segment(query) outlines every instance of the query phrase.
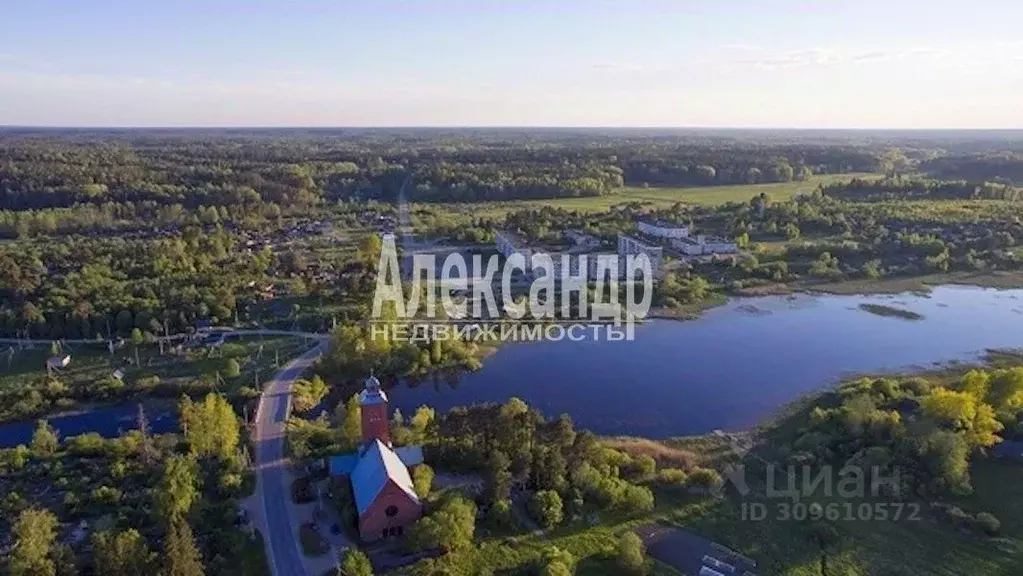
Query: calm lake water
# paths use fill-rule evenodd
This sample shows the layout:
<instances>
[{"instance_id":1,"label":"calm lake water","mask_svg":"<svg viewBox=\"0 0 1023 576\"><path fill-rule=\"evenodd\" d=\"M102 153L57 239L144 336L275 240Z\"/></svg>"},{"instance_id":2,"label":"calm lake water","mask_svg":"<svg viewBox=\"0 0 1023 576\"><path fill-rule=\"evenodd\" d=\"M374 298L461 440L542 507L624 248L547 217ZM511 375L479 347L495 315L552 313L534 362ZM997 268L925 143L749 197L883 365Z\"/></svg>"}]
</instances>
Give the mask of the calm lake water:
<instances>
[{"instance_id":1,"label":"calm lake water","mask_svg":"<svg viewBox=\"0 0 1023 576\"><path fill-rule=\"evenodd\" d=\"M834 384L851 374L924 368L952 360L975 360L990 348L1023 348L1023 290L999 290L945 285L927 295L863 296L826 296L802 295L740 299L712 310L695 322L652 321L638 328L633 342L554 342L507 345L485 361L483 370L460 377L455 388L444 382L425 382L414 388L397 388L391 391L392 403L408 416L423 403L443 411L455 406L488 401L501 402L515 395L550 416L568 412L578 426L600 433L660 437L704 433L714 429L738 429L754 425L797 397ZM857 308L862 303L885 304L923 314L922 321L878 316Z\"/></svg>"},{"instance_id":2,"label":"calm lake water","mask_svg":"<svg viewBox=\"0 0 1023 576\"><path fill-rule=\"evenodd\" d=\"M999 290L945 285L927 295L865 296L784 296L740 299L712 310L694 322L652 321L638 328L634 342L554 342L507 345L485 360L483 370L447 382L443 379L390 390L392 404L409 417L419 405L431 405L439 411L476 402L502 402L515 395L550 416L568 412L578 426L603 434L625 434L657 438L752 426L801 395L827 387L852 374L925 368L953 360L975 360L990 348L1023 348L1023 290ZM95 430L108 437L135 426L135 403L50 419L63 437ZM34 422L0 425L0 447L29 442ZM857 308L862 303L885 304L923 314L922 321L878 316ZM148 413L155 432L177 429L173 412Z\"/></svg>"}]
</instances>

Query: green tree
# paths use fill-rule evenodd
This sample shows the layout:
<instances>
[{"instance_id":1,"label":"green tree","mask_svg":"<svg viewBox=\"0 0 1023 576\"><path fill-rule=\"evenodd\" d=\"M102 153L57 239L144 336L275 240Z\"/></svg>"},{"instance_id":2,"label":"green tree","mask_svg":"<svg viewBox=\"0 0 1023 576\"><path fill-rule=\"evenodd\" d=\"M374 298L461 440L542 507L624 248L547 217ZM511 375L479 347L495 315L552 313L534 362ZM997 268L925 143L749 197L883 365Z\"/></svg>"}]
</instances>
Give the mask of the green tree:
<instances>
[{"instance_id":1,"label":"green tree","mask_svg":"<svg viewBox=\"0 0 1023 576\"><path fill-rule=\"evenodd\" d=\"M121 532L104 531L95 533L92 538L96 572L105 576L138 576L148 574L155 570L155 555L148 547L145 540L137 530L129 529Z\"/></svg>"},{"instance_id":2,"label":"green tree","mask_svg":"<svg viewBox=\"0 0 1023 576\"><path fill-rule=\"evenodd\" d=\"M436 415L434 409L427 406L420 406L410 420L409 425L413 433L413 442L423 443L427 440L428 430L430 426L435 420Z\"/></svg>"},{"instance_id":3,"label":"green tree","mask_svg":"<svg viewBox=\"0 0 1023 576\"><path fill-rule=\"evenodd\" d=\"M230 404L224 397L210 392L201 403L194 403L186 396L182 397L179 407L180 417L185 437L194 453L200 456L216 456L222 458L229 458L234 454L240 441L240 428L237 416Z\"/></svg>"},{"instance_id":4,"label":"green tree","mask_svg":"<svg viewBox=\"0 0 1023 576\"><path fill-rule=\"evenodd\" d=\"M192 456L180 455L172 455L166 460L161 479L156 492L157 507L164 519L170 522L187 514L199 496L198 487L198 470L196 462Z\"/></svg>"},{"instance_id":5,"label":"green tree","mask_svg":"<svg viewBox=\"0 0 1023 576\"><path fill-rule=\"evenodd\" d=\"M195 541L193 533L185 518L176 517L170 524L164 545L161 576L205 576L205 571Z\"/></svg>"},{"instance_id":6,"label":"green tree","mask_svg":"<svg viewBox=\"0 0 1023 576\"><path fill-rule=\"evenodd\" d=\"M412 476L415 492L421 499L426 497L430 491L434 477L434 472L432 468L425 464L420 464L414 468Z\"/></svg>"},{"instance_id":7,"label":"green tree","mask_svg":"<svg viewBox=\"0 0 1023 576\"><path fill-rule=\"evenodd\" d=\"M631 531L627 531L620 536L617 547L617 564L624 574L646 574L645 557L645 551L641 538Z\"/></svg>"},{"instance_id":8,"label":"green tree","mask_svg":"<svg viewBox=\"0 0 1023 576\"><path fill-rule=\"evenodd\" d=\"M554 546L551 546L545 550L542 557L543 567L541 571L541 576L571 576L575 571L575 567L576 559L571 553Z\"/></svg>"},{"instance_id":9,"label":"green tree","mask_svg":"<svg viewBox=\"0 0 1023 576\"><path fill-rule=\"evenodd\" d=\"M233 358L229 358L225 363L225 376L228 378L235 378L239 376L241 372L241 368L237 360Z\"/></svg>"},{"instance_id":10,"label":"green tree","mask_svg":"<svg viewBox=\"0 0 1023 576\"><path fill-rule=\"evenodd\" d=\"M341 428L342 440L350 446L357 445L361 440L361 410L358 399L358 395L352 395L345 404L344 419Z\"/></svg>"},{"instance_id":11,"label":"green tree","mask_svg":"<svg viewBox=\"0 0 1023 576\"><path fill-rule=\"evenodd\" d=\"M541 524L544 528L549 528L562 522L564 518L564 510L562 501L558 493L551 490L543 490L535 493L531 498L528 505L528 509L532 518Z\"/></svg>"},{"instance_id":12,"label":"green tree","mask_svg":"<svg viewBox=\"0 0 1023 576\"><path fill-rule=\"evenodd\" d=\"M441 548L449 551L461 549L471 546L475 529L476 506L473 502L457 494L444 503L437 511L419 520L413 528L410 535L410 541L415 548L422 550Z\"/></svg>"},{"instance_id":13,"label":"green tree","mask_svg":"<svg viewBox=\"0 0 1023 576\"><path fill-rule=\"evenodd\" d=\"M32 437L31 446L32 451L36 456L41 457L52 456L59 448L59 440L57 432L50 426L47 420L42 419L38 421Z\"/></svg>"},{"instance_id":14,"label":"green tree","mask_svg":"<svg viewBox=\"0 0 1023 576\"><path fill-rule=\"evenodd\" d=\"M142 332L139 328L136 327L131 329L130 338L132 344L137 347L143 344L145 340L144 336Z\"/></svg>"},{"instance_id":15,"label":"green tree","mask_svg":"<svg viewBox=\"0 0 1023 576\"><path fill-rule=\"evenodd\" d=\"M339 568L339 576L373 576L373 567L368 557L361 551L356 548L352 547L347 549Z\"/></svg>"},{"instance_id":16,"label":"green tree","mask_svg":"<svg viewBox=\"0 0 1023 576\"><path fill-rule=\"evenodd\" d=\"M484 476L484 502L493 503L508 499L510 494L512 476L510 470L511 463L507 456L500 450L493 450L488 459Z\"/></svg>"},{"instance_id":17,"label":"green tree","mask_svg":"<svg viewBox=\"0 0 1023 576\"><path fill-rule=\"evenodd\" d=\"M801 236L801 232L798 226L792 223L790 223L785 226L785 233L788 240L796 240Z\"/></svg>"},{"instance_id":18,"label":"green tree","mask_svg":"<svg viewBox=\"0 0 1023 576\"><path fill-rule=\"evenodd\" d=\"M52 554L57 534L58 521L50 511L30 508L20 513L13 527L15 545L10 557L10 572L12 576L55 576L57 569Z\"/></svg>"},{"instance_id":19,"label":"green tree","mask_svg":"<svg viewBox=\"0 0 1023 576\"><path fill-rule=\"evenodd\" d=\"M292 401L294 410L301 412L306 412L312 409L322 401L329 391L329 387L319 375L314 375L312 379L308 380L299 380L295 382L293 390Z\"/></svg>"}]
</instances>

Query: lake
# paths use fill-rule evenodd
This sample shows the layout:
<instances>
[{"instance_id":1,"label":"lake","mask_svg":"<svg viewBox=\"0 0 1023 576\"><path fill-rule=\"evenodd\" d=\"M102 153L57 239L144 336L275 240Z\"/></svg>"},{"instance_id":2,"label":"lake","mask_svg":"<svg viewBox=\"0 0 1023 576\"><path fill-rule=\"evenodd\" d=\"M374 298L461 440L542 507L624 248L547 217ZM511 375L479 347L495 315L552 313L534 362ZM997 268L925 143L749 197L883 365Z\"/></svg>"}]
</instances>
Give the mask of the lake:
<instances>
[{"instance_id":1,"label":"lake","mask_svg":"<svg viewBox=\"0 0 1023 576\"><path fill-rule=\"evenodd\" d=\"M484 369L460 377L454 387L444 382L424 382L415 387L397 387L390 392L392 404L410 416L419 405L428 404L440 411L475 402L501 402L516 395L548 416L569 413L577 425L600 434L623 434L659 438L708 432L714 429L740 429L754 425L801 395L833 385L851 374L928 368L953 360L976 360L991 348L1023 348L1023 290L999 290L960 286L940 286L927 295L862 296L798 295L739 299L709 311L697 321L653 320L637 329L634 342L554 342L509 344L484 361ZM921 320L879 316L858 308L863 302L890 305L924 315Z\"/></svg>"},{"instance_id":2,"label":"lake","mask_svg":"<svg viewBox=\"0 0 1023 576\"><path fill-rule=\"evenodd\" d=\"M419 405L431 405L439 411L476 402L502 402L516 395L551 417L568 412L578 426L602 434L626 434L656 438L703 433L716 429L740 429L754 425L801 395L827 387L852 374L927 368L953 360L975 361L989 348L1023 348L1023 290L999 290L960 286L942 286L925 295L865 296L794 295L739 299L709 311L698 320L682 322L655 319L637 328L634 342L556 342L509 344L484 361L483 370L456 378L390 389L391 403L409 417ZM49 419L63 437L93 431L109 436L135 427L136 403L132 403ZM0 448L29 442L35 422L0 425ZM890 305L923 315L921 321L875 315L858 308L864 303ZM155 433L178 429L172 410L148 414Z\"/></svg>"}]
</instances>

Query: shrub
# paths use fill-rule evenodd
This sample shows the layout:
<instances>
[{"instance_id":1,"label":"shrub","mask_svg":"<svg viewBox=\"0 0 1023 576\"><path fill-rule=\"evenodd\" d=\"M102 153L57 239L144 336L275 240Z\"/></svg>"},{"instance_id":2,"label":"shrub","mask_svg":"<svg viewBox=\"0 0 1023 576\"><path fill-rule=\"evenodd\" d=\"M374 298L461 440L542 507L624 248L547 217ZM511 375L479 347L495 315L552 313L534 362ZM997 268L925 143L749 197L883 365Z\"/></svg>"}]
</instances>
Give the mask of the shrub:
<instances>
[{"instance_id":1,"label":"shrub","mask_svg":"<svg viewBox=\"0 0 1023 576\"><path fill-rule=\"evenodd\" d=\"M617 548L616 562L622 573L637 575L645 573L645 553L642 541L635 533L629 531L620 536Z\"/></svg>"},{"instance_id":2,"label":"shrub","mask_svg":"<svg viewBox=\"0 0 1023 576\"><path fill-rule=\"evenodd\" d=\"M340 574L347 576L373 576L373 568L369 559L364 553L354 548L350 548L346 550L340 565Z\"/></svg>"},{"instance_id":3,"label":"shrub","mask_svg":"<svg viewBox=\"0 0 1023 576\"><path fill-rule=\"evenodd\" d=\"M434 476L434 472L432 468L425 464L420 464L414 468L412 475L415 493L421 498L425 498L430 492Z\"/></svg>"},{"instance_id":4,"label":"shrub","mask_svg":"<svg viewBox=\"0 0 1023 576\"><path fill-rule=\"evenodd\" d=\"M531 517L538 522L546 529L562 522L564 517L562 500L556 492L547 490L535 493L528 504L528 509Z\"/></svg>"},{"instance_id":5,"label":"shrub","mask_svg":"<svg viewBox=\"0 0 1023 576\"><path fill-rule=\"evenodd\" d=\"M516 524L511 507L512 505L510 500L499 500L492 505L487 513L487 521L492 527L500 529L508 529L515 528Z\"/></svg>"},{"instance_id":6,"label":"shrub","mask_svg":"<svg viewBox=\"0 0 1023 576\"><path fill-rule=\"evenodd\" d=\"M542 561L541 576L571 576L574 572L576 558L569 552L553 546L544 551Z\"/></svg>"},{"instance_id":7,"label":"shrub","mask_svg":"<svg viewBox=\"0 0 1023 576\"><path fill-rule=\"evenodd\" d=\"M317 529L313 523L305 523L300 526L299 537L303 553L307 556L315 557L324 555L328 552L329 548L327 543Z\"/></svg>"},{"instance_id":8,"label":"shrub","mask_svg":"<svg viewBox=\"0 0 1023 576\"><path fill-rule=\"evenodd\" d=\"M99 434L93 432L67 438L66 441L70 454L77 456L97 456L102 454L104 449L104 440Z\"/></svg>"},{"instance_id":9,"label":"shrub","mask_svg":"<svg viewBox=\"0 0 1023 576\"><path fill-rule=\"evenodd\" d=\"M315 486L308 477L301 477L295 479L292 486L292 498L295 503L300 504L311 502L316 499Z\"/></svg>"},{"instance_id":10,"label":"shrub","mask_svg":"<svg viewBox=\"0 0 1023 576\"><path fill-rule=\"evenodd\" d=\"M722 480L720 475L716 470L697 467L690 471L689 479L690 486L705 489L709 489L721 484Z\"/></svg>"},{"instance_id":11,"label":"shrub","mask_svg":"<svg viewBox=\"0 0 1023 576\"><path fill-rule=\"evenodd\" d=\"M684 486L687 480L687 476L684 471L676 468L663 468L657 472L657 475L656 479L657 483L665 486L678 487Z\"/></svg>"},{"instance_id":12,"label":"shrub","mask_svg":"<svg viewBox=\"0 0 1023 576\"><path fill-rule=\"evenodd\" d=\"M421 518L415 525L410 533L409 544L415 549L420 550L443 549L448 551L460 549L471 546L475 529L476 505L459 494L449 499L436 511L428 516Z\"/></svg>"},{"instance_id":13,"label":"shrub","mask_svg":"<svg viewBox=\"0 0 1023 576\"><path fill-rule=\"evenodd\" d=\"M616 504L616 508L631 514L635 514L652 511L654 505L654 497L651 491L646 487L631 485L626 485L622 491Z\"/></svg>"},{"instance_id":14,"label":"shrub","mask_svg":"<svg viewBox=\"0 0 1023 576\"><path fill-rule=\"evenodd\" d=\"M979 512L974 519L974 525L979 529L989 536L993 536L997 534L1000 528L1000 522L993 514L986 512Z\"/></svg>"}]
</instances>

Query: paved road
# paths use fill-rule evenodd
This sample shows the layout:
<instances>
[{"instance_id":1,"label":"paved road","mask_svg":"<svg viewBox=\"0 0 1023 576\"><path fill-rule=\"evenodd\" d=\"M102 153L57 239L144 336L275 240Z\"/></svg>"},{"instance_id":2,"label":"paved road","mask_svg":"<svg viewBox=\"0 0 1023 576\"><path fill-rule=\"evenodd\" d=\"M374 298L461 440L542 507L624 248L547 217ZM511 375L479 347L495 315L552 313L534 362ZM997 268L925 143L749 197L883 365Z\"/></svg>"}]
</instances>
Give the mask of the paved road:
<instances>
[{"instance_id":1,"label":"paved road","mask_svg":"<svg viewBox=\"0 0 1023 576\"><path fill-rule=\"evenodd\" d=\"M284 450L285 425L290 411L290 397L294 380L302 374L325 349L327 339L320 335L320 342L316 347L283 367L266 387L260 399L254 435L257 476L257 496L262 505L265 528L264 536L268 545L268 558L273 576L308 576L303 564L303 557L298 539L298 526L293 526L289 510L291 496Z\"/></svg>"}]
</instances>

